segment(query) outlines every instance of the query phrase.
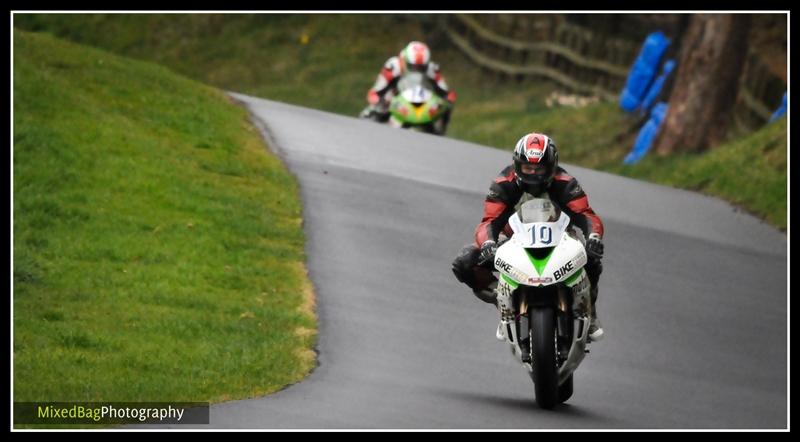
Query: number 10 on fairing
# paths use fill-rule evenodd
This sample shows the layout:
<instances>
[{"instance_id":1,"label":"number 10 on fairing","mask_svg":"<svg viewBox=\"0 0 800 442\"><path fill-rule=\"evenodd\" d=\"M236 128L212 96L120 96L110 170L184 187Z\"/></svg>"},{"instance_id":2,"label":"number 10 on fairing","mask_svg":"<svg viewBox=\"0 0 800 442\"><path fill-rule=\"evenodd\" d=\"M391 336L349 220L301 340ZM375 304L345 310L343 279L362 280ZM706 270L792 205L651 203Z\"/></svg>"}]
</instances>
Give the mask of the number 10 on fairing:
<instances>
[{"instance_id":1,"label":"number 10 on fairing","mask_svg":"<svg viewBox=\"0 0 800 442\"><path fill-rule=\"evenodd\" d=\"M550 244L552 241L552 229L547 226L540 226L539 228L533 227L530 231L532 236L531 239L532 244L540 243L546 245ZM538 242L537 239L537 231L538 233Z\"/></svg>"}]
</instances>

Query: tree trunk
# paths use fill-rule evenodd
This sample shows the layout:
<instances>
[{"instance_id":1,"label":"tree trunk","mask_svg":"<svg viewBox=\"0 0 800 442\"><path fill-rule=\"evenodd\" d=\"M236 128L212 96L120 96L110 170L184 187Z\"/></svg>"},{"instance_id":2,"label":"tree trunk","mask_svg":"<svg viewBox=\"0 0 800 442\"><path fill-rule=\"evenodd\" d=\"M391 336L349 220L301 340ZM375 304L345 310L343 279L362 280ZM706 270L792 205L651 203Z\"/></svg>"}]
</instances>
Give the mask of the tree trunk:
<instances>
[{"instance_id":1,"label":"tree trunk","mask_svg":"<svg viewBox=\"0 0 800 442\"><path fill-rule=\"evenodd\" d=\"M701 151L718 144L723 140L731 121L739 87L739 81L747 54L747 39L750 17L745 14L699 14L694 16L683 38L681 53L673 89L670 95L668 111L659 134L655 142L655 151L660 155L667 155L677 151Z\"/></svg>"}]
</instances>

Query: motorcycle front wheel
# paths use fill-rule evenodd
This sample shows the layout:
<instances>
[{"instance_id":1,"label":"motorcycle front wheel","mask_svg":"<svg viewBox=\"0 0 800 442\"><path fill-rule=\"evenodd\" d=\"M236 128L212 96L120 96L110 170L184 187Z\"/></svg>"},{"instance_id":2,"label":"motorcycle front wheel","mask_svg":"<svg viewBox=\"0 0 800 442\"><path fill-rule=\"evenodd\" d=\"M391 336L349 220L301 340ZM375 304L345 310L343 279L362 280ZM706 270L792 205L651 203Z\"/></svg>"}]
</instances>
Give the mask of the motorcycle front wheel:
<instances>
[{"instance_id":1,"label":"motorcycle front wheel","mask_svg":"<svg viewBox=\"0 0 800 442\"><path fill-rule=\"evenodd\" d=\"M535 385L536 402L541 408L550 409L560 402L556 356L556 336L555 309L551 307L539 307L530 309L529 316L529 330L533 368L531 377Z\"/></svg>"}]
</instances>

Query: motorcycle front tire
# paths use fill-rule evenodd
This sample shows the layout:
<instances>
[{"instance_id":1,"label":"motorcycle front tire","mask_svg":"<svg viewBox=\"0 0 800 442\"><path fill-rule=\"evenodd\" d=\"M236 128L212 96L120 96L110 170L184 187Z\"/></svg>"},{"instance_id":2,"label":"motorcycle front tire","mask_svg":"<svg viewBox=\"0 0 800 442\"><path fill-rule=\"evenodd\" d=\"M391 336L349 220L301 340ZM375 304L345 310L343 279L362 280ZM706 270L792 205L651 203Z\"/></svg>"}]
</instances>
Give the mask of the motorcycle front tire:
<instances>
[{"instance_id":1,"label":"motorcycle front tire","mask_svg":"<svg viewBox=\"0 0 800 442\"><path fill-rule=\"evenodd\" d=\"M551 307L537 307L531 309L529 313L529 329L532 357L534 367L531 376L535 385L536 401L541 408L551 409L560 402L559 397L558 375L556 359L556 334L555 309Z\"/></svg>"}]
</instances>

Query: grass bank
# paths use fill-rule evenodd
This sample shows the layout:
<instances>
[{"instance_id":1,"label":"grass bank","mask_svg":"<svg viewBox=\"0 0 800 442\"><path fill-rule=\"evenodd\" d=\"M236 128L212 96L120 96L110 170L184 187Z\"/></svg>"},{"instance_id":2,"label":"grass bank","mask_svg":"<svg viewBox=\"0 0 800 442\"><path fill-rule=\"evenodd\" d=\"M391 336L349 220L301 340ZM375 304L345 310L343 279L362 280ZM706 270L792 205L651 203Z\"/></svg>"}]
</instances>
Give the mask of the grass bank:
<instances>
[{"instance_id":1,"label":"grass bank","mask_svg":"<svg viewBox=\"0 0 800 442\"><path fill-rule=\"evenodd\" d=\"M617 164L609 165L604 169L633 177L693 190L720 197L767 221L785 232L787 228L787 216L788 184L787 180L788 152L787 119L781 118L751 134L728 142L710 151L700 154L682 154L665 157L650 156L634 167Z\"/></svg>"},{"instance_id":2,"label":"grass bank","mask_svg":"<svg viewBox=\"0 0 800 442\"><path fill-rule=\"evenodd\" d=\"M216 89L179 76L158 65L126 59L110 53L14 29L13 257L14 401L220 401L266 394L298 381L313 368L316 325L311 288L305 273L300 206L296 181L266 149L256 129L249 124L247 113Z\"/></svg>"}]
</instances>

